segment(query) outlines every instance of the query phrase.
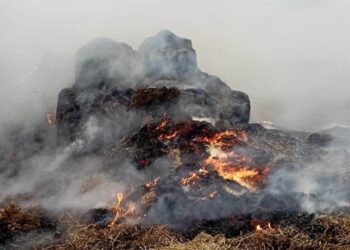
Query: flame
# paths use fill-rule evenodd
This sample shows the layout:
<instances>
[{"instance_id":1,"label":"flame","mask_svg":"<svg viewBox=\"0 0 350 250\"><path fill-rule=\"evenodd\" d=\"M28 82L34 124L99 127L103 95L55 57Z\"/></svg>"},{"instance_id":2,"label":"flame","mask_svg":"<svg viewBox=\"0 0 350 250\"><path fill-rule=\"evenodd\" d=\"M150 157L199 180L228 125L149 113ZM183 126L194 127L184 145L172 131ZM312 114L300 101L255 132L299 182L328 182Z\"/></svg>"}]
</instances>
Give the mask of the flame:
<instances>
[{"instance_id":1,"label":"flame","mask_svg":"<svg viewBox=\"0 0 350 250\"><path fill-rule=\"evenodd\" d=\"M161 134L158 138L158 139L163 140L169 140L175 138L177 134L177 131L172 132L174 133L166 134Z\"/></svg>"},{"instance_id":2,"label":"flame","mask_svg":"<svg viewBox=\"0 0 350 250\"><path fill-rule=\"evenodd\" d=\"M198 175L194 172L191 171L188 176L189 177L185 177L180 180L180 183L185 186L190 184L194 184L200 179Z\"/></svg>"},{"instance_id":3,"label":"flame","mask_svg":"<svg viewBox=\"0 0 350 250\"><path fill-rule=\"evenodd\" d=\"M204 197L199 198L201 199L199 200L206 201L210 199L214 199L216 197L217 193L217 191L214 191L210 193L206 196Z\"/></svg>"},{"instance_id":4,"label":"flame","mask_svg":"<svg viewBox=\"0 0 350 250\"><path fill-rule=\"evenodd\" d=\"M263 182L265 178L267 173L266 169L262 170L233 164L233 160L230 161L231 156L225 155L221 157L212 156L208 157L204 162L209 165L213 166L218 175L227 180L235 181L242 186L252 191L256 191L258 186ZM231 154L235 152L231 152L227 154ZM244 157L245 156L241 156L237 158Z\"/></svg>"},{"instance_id":5,"label":"flame","mask_svg":"<svg viewBox=\"0 0 350 250\"><path fill-rule=\"evenodd\" d=\"M256 225L255 230L256 231L260 231L260 232L269 230L273 230L273 229L270 222L268 224L264 226L259 224Z\"/></svg>"},{"instance_id":6,"label":"flame","mask_svg":"<svg viewBox=\"0 0 350 250\"><path fill-rule=\"evenodd\" d=\"M113 220L108 226L109 227L111 227L117 223L122 218L128 215L135 213L136 209L135 205L133 203L129 203L127 204L127 208L123 208L122 205L122 203L124 199L124 194L122 193L118 193L117 196L116 200L116 204L114 208L115 216Z\"/></svg>"},{"instance_id":7,"label":"flame","mask_svg":"<svg viewBox=\"0 0 350 250\"><path fill-rule=\"evenodd\" d=\"M163 117L161 121L158 126L157 126L155 130L159 132L160 131L164 129L168 124L169 123L169 119L167 118L167 114L165 113L164 112Z\"/></svg>"},{"instance_id":8,"label":"flame","mask_svg":"<svg viewBox=\"0 0 350 250\"><path fill-rule=\"evenodd\" d=\"M153 180L145 184L144 186L146 189L150 189L156 186L158 183L160 179L160 177L158 177Z\"/></svg>"},{"instance_id":9,"label":"flame","mask_svg":"<svg viewBox=\"0 0 350 250\"><path fill-rule=\"evenodd\" d=\"M47 122L49 125L54 124L56 120L56 116L55 111L51 111L50 113L49 111L46 115L46 118Z\"/></svg>"},{"instance_id":10,"label":"flame","mask_svg":"<svg viewBox=\"0 0 350 250\"><path fill-rule=\"evenodd\" d=\"M226 131L215 133L214 135L210 136L204 136L199 138L198 140L204 143L206 143L213 147L224 149L233 146L231 145L245 143L248 141L248 136L246 132L244 131L226 130Z\"/></svg>"},{"instance_id":11,"label":"flame","mask_svg":"<svg viewBox=\"0 0 350 250\"><path fill-rule=\"evenodd\" d=\"M203 176L205 176L209 175L209 171L205 170L207 169L201 168L199 170L199 174Z\"/></svg>"},{"instance_id":12,"label":"flame","mask_svg":"<svg viewBox=\"0 0 350 250\"><path fill-rule=\"evenodd\" d=\"M210 155L202 162L206 166L212 166L219 176L227 180L234 181L251 191L256 191L258 187L265 179L268 169L264 167L262 169L258 169L250 167L252 164L252 160L249 156L233 151L231 146L244 144L248 142L248 135L246 131L225 130L227 131L219 132L210 136L204 136L198 139L202 142L208 144L207 148Z\"/></svg>"},{"instance_id":13,"label":"flame","mask_svg":"<svg viewBox=\"0 0 350 250\"><path fill-rule=\"evenodd\" d=\"M208 196L210 199L214 199L216 197L217 193L217 191L213 191L215 192L211 192Z\"/></svg>"},{"instance_id":14,"label":"flame","mask_svg":"<svg viewBox=\"0 0 350 250\"><path fill-rule=\"evenodd\" d=\"M246 145L248 142L248 133L245 131L236 130L232 129L219 132L202 129L201 135L197 135L192 141L190 145L193 145L193 152L200 150L201 146L205 146L209 154L207 158L202 161L201 168L195 171L191 171L186 177L181 178L180 183L183 185L192 185L198 182L200 178L208 176L211 169L217 172L219 176L227 180L234 181L251 191L257 191L258 187L265 181L269 168L265 166L260 166L259 168L253 167L253 159L248 155L235 151L233 146L238 145ZM173 126L169 126L170 121L165 114L155 129L158 140L169 140L187 135L188 124L184 123L178 123Z\"/></svg>"}]
</instances>

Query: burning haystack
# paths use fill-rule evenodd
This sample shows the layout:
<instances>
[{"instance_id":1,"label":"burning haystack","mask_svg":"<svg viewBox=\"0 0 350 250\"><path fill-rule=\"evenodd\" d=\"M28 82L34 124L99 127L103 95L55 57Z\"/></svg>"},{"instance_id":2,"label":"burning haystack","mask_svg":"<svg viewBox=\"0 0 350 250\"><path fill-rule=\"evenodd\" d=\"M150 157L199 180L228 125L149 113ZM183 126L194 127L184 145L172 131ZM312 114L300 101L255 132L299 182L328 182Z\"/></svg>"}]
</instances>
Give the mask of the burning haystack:
<instances>
[{"instance_id":1,"label":"burning haystack","mask_svg":"<svg viewBox=\"0 0 350 250\"><path fill-rule=\"evenodd\" d=\"M2 178L7 188L1 195L4 205L0 219L1 243L14 245L30 241L27 235L28 231L37 234L36 248L50 247L54 249L132 249L151 248L182 249L201 249L205 246L219 249L286 248L349 247L349 233L349 219L345 215L321 218L320 213L348 212L350 193L347 175L348 141L329 132L309 134L301 132L266 129L261 125L249 123L251 102L246 94L233 90L218 78L202 72L197 65L195 51L190 40L179 37L168 31L162 31L155 36L146 39L136 52L130 46L107 39L96 39L80 49L76 57L76 77L74 85L60 91L56 111L46 114L47 124L40 124L33 129L9 131L1 151ZM42 223L44 217L30 208L18 208L13 202L26 206L35 206L49 212L48 222ZM337 164L332 170L330 164ZM21 233L19 239L15 232Z\"/></svg>"}]
</instances>

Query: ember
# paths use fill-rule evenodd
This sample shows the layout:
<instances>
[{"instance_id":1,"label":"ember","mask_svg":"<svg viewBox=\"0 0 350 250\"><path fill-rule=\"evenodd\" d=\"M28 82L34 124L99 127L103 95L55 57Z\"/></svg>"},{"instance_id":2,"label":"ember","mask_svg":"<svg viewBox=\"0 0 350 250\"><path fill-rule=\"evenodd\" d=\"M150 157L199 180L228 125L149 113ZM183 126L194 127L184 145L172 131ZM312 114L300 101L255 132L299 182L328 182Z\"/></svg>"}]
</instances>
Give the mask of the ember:
<instances>
[{"instance_id":1,"label":"ember","mask_svg":"<svg viewBox=\"0 0 350 250\"><path fill-rule=\"evenodd\" d=\"M180 180L180 182L181 184L186 186L187 185L191 185L189 184L193 185L200 179L198 175L196 173L192 172L190 172L188 176L189 177L185 177Z\"/></svg>"},{"instance_id":2,"label":"ember","mask_svg":"<svg viewBox=\"0 0 350 250\"><path fill-rule=\"evenodd\" d=\"M144 185L146 189L150 189L156 186L160 180L160 177L158 177L153 180L149 182Z\"/></svg>"}]
</instances>

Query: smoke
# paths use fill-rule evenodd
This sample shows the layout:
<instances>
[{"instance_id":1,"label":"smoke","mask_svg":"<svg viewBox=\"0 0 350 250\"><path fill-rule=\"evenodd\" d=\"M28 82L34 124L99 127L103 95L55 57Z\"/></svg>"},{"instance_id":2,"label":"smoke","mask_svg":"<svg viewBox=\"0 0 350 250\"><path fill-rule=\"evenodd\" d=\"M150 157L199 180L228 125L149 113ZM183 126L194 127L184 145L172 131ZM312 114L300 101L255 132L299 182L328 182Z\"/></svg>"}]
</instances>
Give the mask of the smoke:
<instances>
[{"instance_id":1,"label":"smoke","mask_svg":"<svg viewBox=\"0 0 350 250\"><path fill-rule=\"evenodd\" d=\"M219 76L234 89L246 92L252 100L252 115L254 121L269 120L284 127L296 129L314 130L322 128L332 123L350 124L347 108L349 88L347 82L349 78L349 36L347 30L349 19L347 11L350 3L346 0L298 1L294 2L270 0L255 1L223 0L218 4L211 1L182 1L108 1L100 2L95 0L83 1L53 1L49 3L38 0L28 2L3 0L1 4L0 26L2 30L0 52L2 56L0 60L1 69L1 123L16 120L29 112L33 115L41 111L43 106L55 106L56 97L60 88L71 85L74 78L73 65L75 52L84 44L97 37L110 37L130 44L136 48L144 38L163 29L169 29L182 36L191 38L199 54L198 63L201 69ZM48 63L44 62L46 57L51 57L51 67L50 72L39 73ZM36 68L36 74L47 75L40 79L28 75Z\"/></svg>"},{"instance_id":2,"label":"smoke","mask_svg":"<svg viewBox=\"0 0 350 250\"><path fill-rule=\"evenodd\" d=\"M344 207L349 207L349 165L348 160L350 155L349 144L344 144L336 141L326 147L325 150L320 158L299 168L288 169L283 167L272 173L269 177L269 184L266 191L270 195L285 197L289 194L294 194L297 203L299 204L302 210L312 213L319 212L331 212ZM297 198L295 194L303 194L301 198Z\"/></svg>"},{"instance_id":3,"label":"smoke","mask_svg":"<svg viewBox=\"0 0 350 250\"><path fill-rule=\"evenodd\" d=\"M349 86L347 82L349 75L346 69L349 64L349 36L345 29L348 20L346 9L350 3L343 1L307 1L296 3L284 1L266 0L264 4L259 1L222 1L218 3L204 1L200 3L175 1L104 1L61 1L48 4L33 0L30 4L12 0L2 2L0 27L3 27L0 64L3 70L0 74L1 88L0 100L1 158L0 199L23 192L36 193L41 206L57 211L70 208L87 209L111 204L117 192L127 192L129 186L141 185L156 174L164 174L170 167L166 158L156 157L153 174L141 173L124 151L122 160L114 156L120 152L119 143L125 136L133 133L143 121L139 112L123 107L108 106L108 98L131 99L128 88L149 85L201 89L222 97L219 101L212 99L208 109L201 104L194 105L192 99L181 99L171 112L183 113L198 120L208 119L214 123L221 118L234 120L236 115L249 114L250 106L245 95L236 91L233 95L219 78L205 74L200 69L220 76L232 89L247 92L252 103L252 121L271 120L276 124L289 129L314 130L336 123L350 124L347 114ZM291 170L284 166L273 171L261 194L250 194L243 203L248 204L247 213L274 197L282 197L282 204L271 205L271 210L285 207L289 200L297 204L289 208L311 212L326 211L348 205L348 184L346 176L349 153L348 142L335 141L326 147L320 158ZM242 209L239 195L228 202L224 196L210 204L194 206L175 192L165 192L149 211L150 219L157 223L178 222L178 218L216 219ZM61 108L73 109L72 114L80 113L83 117L64 117L67 123L47 126L44 113L56 109L58 94L63 88L56 116L62 116ZM166 31L142 41L163 28L167 28L193 40L175 38ZM186 92L189 96L205 96L204 91ZM98 108L100 104L111 109L103 113ZM239 102L234 113L231 103L233 99ZM56 128L60 137L66 137L62 144L56 137ZM112 95L104 99L104 91L108 88ZM199 54L198 60L191 43ZM72 123L78 131L70 130ZM222 118L221 113L230 113ZM28 7L34 10L28 13Z\"/></svg>"}]
</instances>

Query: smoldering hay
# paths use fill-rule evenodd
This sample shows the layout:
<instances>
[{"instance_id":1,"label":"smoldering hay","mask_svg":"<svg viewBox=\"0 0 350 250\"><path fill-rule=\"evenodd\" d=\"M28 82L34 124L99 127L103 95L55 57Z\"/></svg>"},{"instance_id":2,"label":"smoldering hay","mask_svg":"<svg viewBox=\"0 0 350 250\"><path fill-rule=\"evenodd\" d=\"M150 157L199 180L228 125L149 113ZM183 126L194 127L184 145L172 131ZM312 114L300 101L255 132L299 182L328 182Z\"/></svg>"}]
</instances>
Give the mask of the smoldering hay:
<instances>
[{"instance_id":1,"label":"smoldering hay","mask_svg":"<svg viewBox=\"0 0 350 250\"><path fill-rule=\"evenodd\" d=\"M38 121L35 126L23 128L20 123L2 132L0 150L1 171L0 197L3 202L10 197L25 195L20 201L23 205L37 204L54 213L70 210L79 210L87 221L105 226L129 220L141 224L166 224L176 228L185 228L195 221L223 219L235 215L280 211L287 212L330 212L348 208L350 195L349 168L349 128L339 127L311 134L303 132L264 128L261 124L249 124L250 102L247 94L232 89L218 78L201 71L197 66L196 53L189 39L179 37L169 31L162 31L147 39L135 50L128 45L106 38L96 39L79 49L76 56L75 81L70 88L60 90L56 111L48 111L47 120Z\"/></svg>"}]
</instances>

